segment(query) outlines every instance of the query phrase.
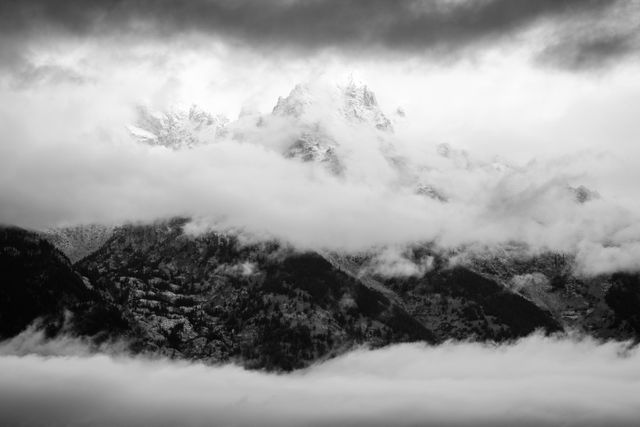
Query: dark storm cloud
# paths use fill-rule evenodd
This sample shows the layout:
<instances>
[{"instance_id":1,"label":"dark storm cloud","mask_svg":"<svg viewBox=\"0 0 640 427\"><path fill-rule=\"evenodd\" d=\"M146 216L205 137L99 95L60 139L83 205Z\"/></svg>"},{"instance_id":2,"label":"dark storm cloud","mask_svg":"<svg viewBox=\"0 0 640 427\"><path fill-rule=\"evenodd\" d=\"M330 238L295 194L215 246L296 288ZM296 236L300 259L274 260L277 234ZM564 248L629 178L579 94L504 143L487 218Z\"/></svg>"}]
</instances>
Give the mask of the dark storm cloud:
<instances>
[{"instance_id":1,"label":"dark storm cloud","mask_svg":"<svg viewBox=\"0 0 640 427\"><path fill-rule=\"evenodd\" d=\"M12 86L17 89L24 88L43 83L63 83L65 82L79 84L85 83L89 80L73 70L56 65L44 65L38 66L28 63L24 63L20 69L20 71L15 77L12 82Z\"/></svg>"},{"instance_id":2,"label":"dark storm cloud","mask_svg":"<svg viewBox=\"0 0 640 427\"><path fill-rule=\"evenodd\" d=\"M639 50L634 28L634 31L609 34L599 34L589 37L568 37L560 42L545 48L538 58L541 62L570 69L585 69L600 68L609 65L622 58L632 55Z\"/></svg>"},{"instance_id":3,"label":"dark storm cloud","mask_svg":"<svg viewBox=\"0 0 640 427\"><path fill-rule=\"evenodd\" d=\"M256 47L285 47L305 52L331 47L353 51L380 49L412 53L428 51L450 54L464 48L514 34L544 20L568 21L594 19L626 2L622 0L481 0L474 1L356 0L265 1L259 0L194 0L190 1L148 0L129 1L118 0L86 1L8 0L0 5L0 31L6 35L23 35L52 30L79 36L107 34L132 34L155 37L170 37L192 32L213 34L245 42ZM633 34L621 33L609 39L612 49L608 50L606 44L591 41L584 43L580 40L555 40L553 47L544 52L552 60L556 52L576 59L570 64L597 63L599 57L628 53L628 49L620 49Z\"/></svg>"}]
</instances>

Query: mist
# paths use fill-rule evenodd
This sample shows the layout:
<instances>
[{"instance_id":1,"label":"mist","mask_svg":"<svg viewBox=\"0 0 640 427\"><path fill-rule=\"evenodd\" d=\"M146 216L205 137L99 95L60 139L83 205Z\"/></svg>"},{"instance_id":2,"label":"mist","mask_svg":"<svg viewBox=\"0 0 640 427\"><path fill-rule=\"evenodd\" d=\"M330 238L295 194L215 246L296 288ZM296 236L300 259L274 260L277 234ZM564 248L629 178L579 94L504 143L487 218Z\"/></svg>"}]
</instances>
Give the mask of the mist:
<instances>
[{"instance_id":1,"label":"mist","mask_svg":"<svg viewBox=\"0 0 640 427\"><path fill-rule=\"evenodd\" d=\"M23 336L0 344L0 422L5 425L66 426L227 425L243 426L346 425L505 425L564 425L569 426L634 425L640 415L640 351L624 342L598 342L591 339L564 336L548 337L533 335L515 342L501 345L455 342L434 346L422 344L401 344L374 350L361 348L294 373L277 374L246 370L233 365L208 366L198 363L132 356L117 352L110 355L91 351L80 341L69 338L49 342L32 331L28 339Z\"/></svg>"}]
</instances>

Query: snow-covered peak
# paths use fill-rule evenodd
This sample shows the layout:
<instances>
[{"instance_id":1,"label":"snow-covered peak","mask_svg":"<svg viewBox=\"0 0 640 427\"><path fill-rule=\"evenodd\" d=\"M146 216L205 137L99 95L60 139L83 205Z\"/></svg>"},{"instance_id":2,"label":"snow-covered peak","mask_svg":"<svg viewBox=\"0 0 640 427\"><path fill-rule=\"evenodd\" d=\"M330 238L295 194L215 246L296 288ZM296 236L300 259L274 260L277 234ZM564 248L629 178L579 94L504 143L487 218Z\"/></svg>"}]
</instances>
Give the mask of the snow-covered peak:
<instances>
[{"instance_id":1,"label":"snow-covered peak","mask_svg":"<svg viewBox=\"0 0 640 427\"><path fill-rule=\"evenodd\" d=\"M304 114L309 106L311 106L315 101L309 85L297 84L292 90L287 97L279 97L277 103L273 109L273 114L279 116L286 116L298 118Z\"/></svg>"},{"instance_id":2,"label":"snow-covered peak","mask_svg":"<svg viewBox=\"0 0 640 427\"><path fill-rule=\"evenodd\" d=\"M270 116L265 117L265 121L276 120L285 120L289 130L293 130L293 134L297 133L283 153L287 157L309 162L322 163L334 173L340 175L349 167L343 156L348 152L353 156L358 156L354 153L365 149L369 152L377 147L382 151L382 145L389 144L388 137L393 131L391 122L380 109L375 94L366 85L354 82L352 78L346 85L340 85L315 82L296 85L287 96L279 98ZM386 156L381 151L380 156ZM354 138L356 132L359 136Z\"/></svg>"},{"instance_id":3,"label":"snow-covered peak","mask_svg":"<svg viewBox=\"0 0 640 427\"><path fill-rule=\"evenodd\" d=\"M393 131L391 122L380 109L375 94L365 85L350 80L346 86L328 86L313 84L299 84L295 86L288 96L279 98L273 110L273 115L282 117L299 118L309 116L313 119L317 119L313 113L318 112L322 114L335 113L352 123L368 124L381 131Z\"/></svg>"},{"instance_id":4,"label":"snow-covered peak","mask_svg":"<svg viewBox=\"0 0 640 427\"><path fill-rule=\"evenodd\" d=\"M351 79L345 85L327 84L323 82L310 82L296 85L287 96L279 97L271 113L261 115L249 106L244 106L242 113L235 122L229 122L224 116L215 116L195 106L187 109L177 108L160 112L141 107L137 111L138 115L134 123L127 128L137 141L150 145L181 149L214 142L228 134L232 140L261 144L278 150L287 158L321 164L338 176L348 170L352 170L359 157L384 159L389 156L389 146L393 144L391 137L393 130L391 122L379 107L375 94L365 84L357 83ZM278 141L273 141L273 135L280 135Z\"/></svg>"},{"instance_id":5,"label":"snow-covered peak","mask_svg":"<svg viewBox=\"0 0 640 427\"><path fill-rule=\"evenodd\" d=\"M134 125L127 126L130 133L139 141L151 145L165 146L173 149L190 148L197 145L209 143L226 134L228 119L221 115L214 116L194 105L187 110L181 109L176 109L165 112L152 111L144 107L139 107L137 111L138 116Z\"/></svg>"},{"instance_id":6,"label":"snow-covered peak","mask_svg":"<svg viewBox=\"0 0 640 427\"><path fill-rule=\"evenodd\" d=\"M342 89L344 106L343 107L343 114L349 119L353 121L372 123L377 129L384 131L392 131L393 129L390 121L379 108L375 94L365 85L356 84L352 79L347 86Z\"/></svg>"}]
</instances>

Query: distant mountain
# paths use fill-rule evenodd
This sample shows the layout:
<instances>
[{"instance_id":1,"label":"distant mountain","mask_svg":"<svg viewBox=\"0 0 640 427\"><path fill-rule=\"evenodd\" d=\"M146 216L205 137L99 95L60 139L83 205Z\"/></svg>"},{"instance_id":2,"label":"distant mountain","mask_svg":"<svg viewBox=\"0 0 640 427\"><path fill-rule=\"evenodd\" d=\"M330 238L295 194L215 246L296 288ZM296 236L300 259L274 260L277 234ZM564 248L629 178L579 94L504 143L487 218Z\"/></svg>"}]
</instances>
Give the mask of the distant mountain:
<instances>
[{"instance_id":1,"label":"distant mountain","mask_svg":"<svg viewBox=\"0 0 640 427\"><path fill-rule=\"evenodd\" d=\"M416 172L422 168L396 153L392 138L394 131L392 120L385 114L379 105L375 94L368 86L350 79L345 85L297 84L286 97L279 97L271 112L266 114L244 115L234 122L219 115L214 115L194 106L187 110L176 108L163 112L155 112L139 106L137 121L127 127L135 141L153 146L163 146L178 150L214 143L225 138L240 142L263 143L273 131L274 127L279 130L286 129L284 140L277 148L284 157L296 161L320 164L335 176L344 176L348 168L345 152L353 151L350 146L354 136L345 139L345 129L357 129L358 139L363 139L371 151L375 152L397 171L399 181L417 194L442 202L447 201L447 196L434 185L421 179ZM398 109L394 116L404 117L404 110ZM450 149L447 151L457 155L457 151Z\"/></svg>"},{"instance_id":2,"label":"distant mountain","mask_svg":"<svg viewBox=\"0 0 640 427\"><path fill-rule=\"evenodd\" d=\"M442 203L449 202L454 194L435 181L429 173L435 168L397 150L393 122L378 103L375 93L366 85L350 79L345 85L330 85L314 83L298 84L285 96L279 97L270 113L244 115L231 122L226 117L207 112L195 105L187 109L175 108L160 112L139 106L135 123L128 126L133 139L140 143L180 150L218 142L224 139L241 143L263 144L266 149L279 151L284 157L292 160L322 165L335 176L347 176L360 157L370 159L360 154L363 150L387 163L397 177L397 187ZM442 143L437 145L433 153L433 159L459 170L478 170L497 179L520 171L499 156L490 161L479 161L470 157L466 151ZM582 185L575 187L567 185L567 197L581 204L600 197L598 193ZM274 144L266 144L275 132L282 134L281 140ZM401 108L391 115L395 120L406 115Z\"/></svg>"}]
</instances>

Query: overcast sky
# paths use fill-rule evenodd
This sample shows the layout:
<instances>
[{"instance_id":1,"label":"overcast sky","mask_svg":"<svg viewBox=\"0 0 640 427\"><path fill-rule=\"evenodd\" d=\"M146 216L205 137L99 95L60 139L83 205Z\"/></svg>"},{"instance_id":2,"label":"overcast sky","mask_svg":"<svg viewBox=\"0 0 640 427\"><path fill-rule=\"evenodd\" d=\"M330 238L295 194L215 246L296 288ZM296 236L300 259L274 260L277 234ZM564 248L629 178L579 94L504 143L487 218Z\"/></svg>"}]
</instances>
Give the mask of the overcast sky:
<instances>
[{"instance_id":1,"label":"overcast sky","mask_svg":"<svg viewBox=\"0 0 640 427\"><path fill-rule=\"evenodd\" d=\"M434 238L445 246L522 240L537 247L577 251L593 271L640 268L639 202L640 82L640 4L634 1L590 0L488 0L468 1L296 0L86 1L11 0L0 2L0 222L38 228L77 223L147 220L179 214L195 215L205 224L225 222L230 226L274 234L302 246L361 249L375 245L398 244ZM319 81L343 85L350 75L367 84L376 94L381 109L394 120L395 133L388 139L403 156L424 166L422 174L450 192L450 207L398 191L388 167L361 140L379 138L352 130L335 130L347 161L355 165L341 181L313 166L288 161L268 148L286 136L275 126L260 132L241 128L251 144L228 140L184 153L139 145L126 132L139 104L160 111L194 104L235 121L240 113L268 114L281 96L286 96L297 83ZM563 199L562 187L586 185L602 197L579 208ZM437 145L447 142L463 160L438 160ZM514 168L507 176L487 172L485 166L498 159ZM399 106L406 114L403 119L393 115Z\"/></svg>"}]
</instances>

